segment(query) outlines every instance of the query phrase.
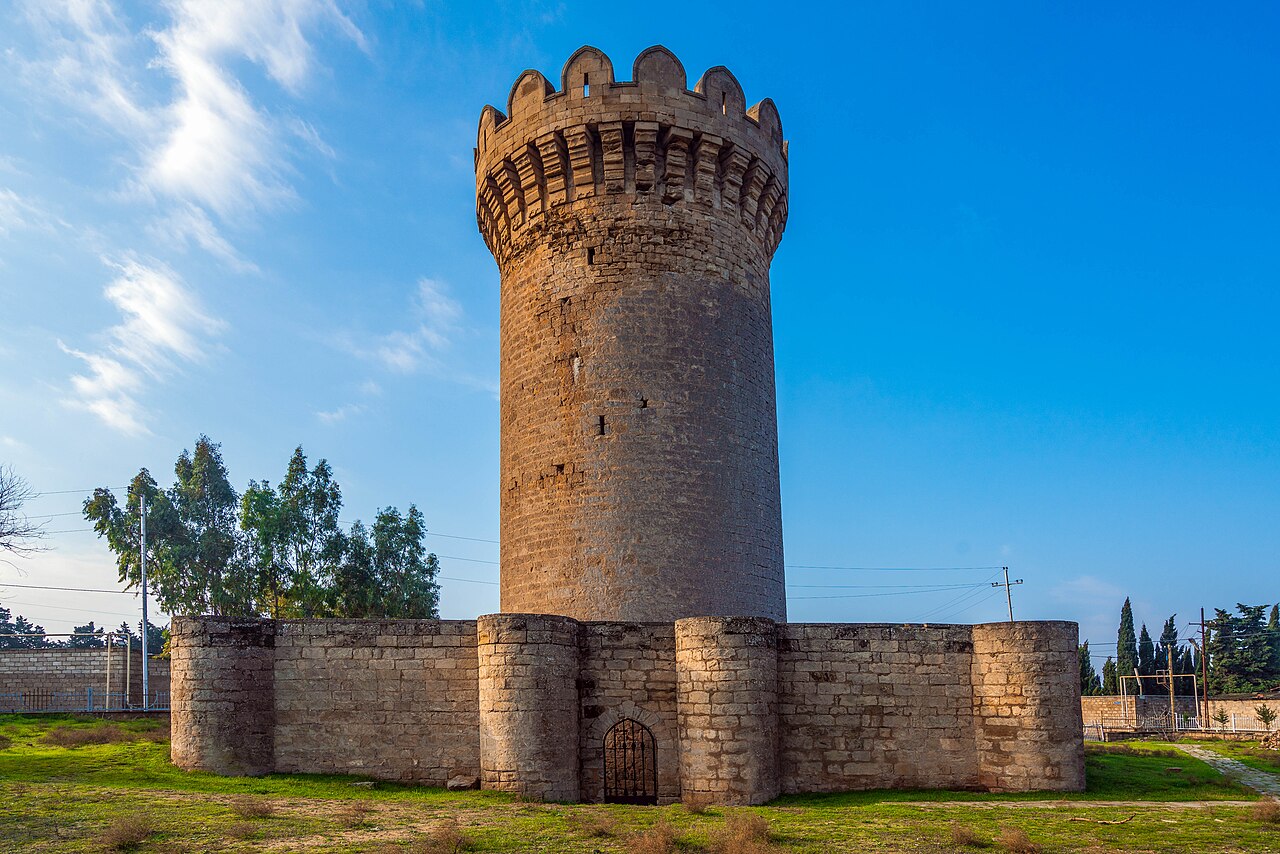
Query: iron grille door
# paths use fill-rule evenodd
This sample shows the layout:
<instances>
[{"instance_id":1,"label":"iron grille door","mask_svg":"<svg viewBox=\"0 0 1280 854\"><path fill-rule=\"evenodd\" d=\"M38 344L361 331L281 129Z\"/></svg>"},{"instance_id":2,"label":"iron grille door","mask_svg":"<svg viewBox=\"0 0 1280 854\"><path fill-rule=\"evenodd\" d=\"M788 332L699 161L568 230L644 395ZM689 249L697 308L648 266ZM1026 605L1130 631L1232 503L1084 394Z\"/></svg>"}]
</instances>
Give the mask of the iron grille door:
<instances>
[{"instance_id":1,"label":"iron grille door","mask_svg":"<svg viewBox=\"0 0 1280 854\"><path fill-rule=\"evenodd\" d=\"M657 805L656 749L653 736L648 729L634 720L624 719L609 730L604 739L604 799L606 803L617 803L651 805Z\"/></svg>"}]
</instances>

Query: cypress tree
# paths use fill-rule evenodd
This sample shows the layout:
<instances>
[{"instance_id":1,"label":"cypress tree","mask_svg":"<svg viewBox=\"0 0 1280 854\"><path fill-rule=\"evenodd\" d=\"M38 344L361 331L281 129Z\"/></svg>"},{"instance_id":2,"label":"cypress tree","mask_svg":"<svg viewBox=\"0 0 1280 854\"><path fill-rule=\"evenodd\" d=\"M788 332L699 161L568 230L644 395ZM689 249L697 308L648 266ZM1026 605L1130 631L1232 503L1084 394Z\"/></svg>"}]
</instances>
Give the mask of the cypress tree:
<instances>
[{"instance_id":1,"label":"cypress tree","mask_svg":"<svg viewBox=\"0 0 1280 854\"><path fill-rule=\"evenodd\" d=\"M1144 623L1141 627L1138 645L1138 673L1144 677L1152 676L1155 672L1155 650L1154 643ZM1140 681L1140 693L1145 694L1155 683L1148 684L1150 680L1144 678Z\"/></svg>"},{"instance_id":2,"label":"cypress tree","mask_svg":"<svg viewBox=\"0 0 1280 854\"><path fill-rule=\"evenodd\" d=\"M1118 644L1116 660L1117 690L1119 685L1118 676L1132 676L1138 665L1138 652L1137 639L1130 600L1127 597L1122 607L1118 635Z\"/></svg>"},{"instance_id":3,"label":"cypress tree","mask_svg":"<svg viewBox=\"0 0 1280 854\"><path fill-rule=\"evenodd\" d=\"M1113 696L1119 694L1119 689L1117 677L1117 667L1115 662L1109 655L1104 663L1102 674L1102 690L1104 694Z\"/></svg>"},{"instance_id":4,"label":"cypress tree","mask_svg":"<svg viewBox=\"0 0 1280 854\"><path fill-rule=\"evenodd\" d=\"M1080 688L1082 696L1096 695L1101 693L1102 689L1100 680L1092 664L1088 640L1078 646L1080 673Z\"/></svg>"},{"instance_id":5,"label":"cypress tree","mask_svg":"<svg viewBox=\"0 0 1280 854\"><path fill-rule=\"evenodd\" d=\"M1280 605L1273 605L1267 625L1267 636L1271 643L1272 655L1271 667L1269 677L1270 681L1280 681Z\"/></svg>"}]
</instances>

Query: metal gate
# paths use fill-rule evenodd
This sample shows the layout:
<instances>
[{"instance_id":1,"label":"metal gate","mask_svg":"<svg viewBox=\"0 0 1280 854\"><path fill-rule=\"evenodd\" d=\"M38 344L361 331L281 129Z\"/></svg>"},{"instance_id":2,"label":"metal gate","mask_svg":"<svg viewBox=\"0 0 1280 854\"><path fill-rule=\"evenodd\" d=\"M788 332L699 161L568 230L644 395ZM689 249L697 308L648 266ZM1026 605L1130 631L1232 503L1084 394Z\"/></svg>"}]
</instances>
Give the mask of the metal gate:
<instances>
[{"instance_id":1,"label":"metal gate","mask_svg":"<svg viewBox=\"0 0 1280 854\"><path fill-rule=\"evenodd\" d=\"M604 739L604 799L606 803L657 805L657 783L655 742L651 732L641 724L631 719L623 719L608 731Z\"/></svg>"}]
</instances>

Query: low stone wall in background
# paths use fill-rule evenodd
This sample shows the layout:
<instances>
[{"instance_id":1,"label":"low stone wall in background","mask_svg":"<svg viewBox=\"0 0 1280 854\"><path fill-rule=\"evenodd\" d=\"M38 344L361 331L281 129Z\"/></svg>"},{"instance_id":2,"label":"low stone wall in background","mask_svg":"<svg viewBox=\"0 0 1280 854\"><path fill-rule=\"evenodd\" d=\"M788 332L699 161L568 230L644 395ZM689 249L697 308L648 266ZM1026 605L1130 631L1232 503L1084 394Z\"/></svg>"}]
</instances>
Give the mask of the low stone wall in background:
<instances>
[{"instance_id":1,"label":"low stone wall in background","mask_svg":"<svg viewBox=\"0 0 1280 854\"><path fill-rule=\"evenodd\" d=\"M99 648L64 648L0 650L0 712L29 712L94 710L101 711L142 706L142 652L136 648L129 657L124 647ZM149 662L148 681L152 704L167 708L170 688L170 664L168 660L153 658Z\"/></svg>"},{"instance_id":2,"label":"low stone wall in background","mask_svg":"<svg viewBox=\"0 0 1280 854\"><path fill-rule=\"evenodd\" d=\"M1170 713L1170 700L1167 694L1150 693L1145 695L1124 697L1107 695L1081 697L1082 717L1085 726L1102 726L1109 729L1154 729L1167 727ZM1180 726L1204 726L1211 730L1241 731L1266 731L1267 725L1257 718L1258 706L1269 706L1277 716L1277 721L1272 722L1271 729L1280 729L1280 699L1230 698L1209 698L1209 721L1201 721L1203 701L1189 695L1179 695L1174 697L1174 707L1180 719ZM1228 716L1225 725L1214 718L1221 712Z\"/></svg>"}]
</instances>

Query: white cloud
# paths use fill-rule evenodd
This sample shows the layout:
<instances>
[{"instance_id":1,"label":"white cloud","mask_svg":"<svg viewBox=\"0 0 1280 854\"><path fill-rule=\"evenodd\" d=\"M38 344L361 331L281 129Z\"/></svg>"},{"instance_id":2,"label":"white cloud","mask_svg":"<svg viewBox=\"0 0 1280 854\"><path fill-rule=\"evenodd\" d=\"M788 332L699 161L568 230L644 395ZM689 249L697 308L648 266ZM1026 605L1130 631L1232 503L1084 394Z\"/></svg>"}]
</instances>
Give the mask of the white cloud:
<instances>
[{"instance_id":1,"label":"white cloud","mask_svg":"<svg viewBox=\"0 0 1280 854\"><path fill-rule=\"evenodd\" d=\"M185 247L193 243L219 259L230 268L240 272L259 272L258 266L246 259L222 236L203 208L190 204L175 209L170 214L156 219L147 228L148 233L159 242L176 247Z\"/></svg>"},{"instance_id":2,"label":"white cloud","mask_svg":"<svg viewBox=\"0 0 1280 854\"><path fill-rule=\"evenodd\" d=\"M136 159L131 187L135 198L177 205L176 213L162 214L154 230L195 244L237 269L251 268L219 233L207 213L212 212L225 222L280 205L295 196L288 179L296 141L330 160L334 154L311 124L292 116L278 119L252 97L232 68L244 59L263 68L271 80L297 98L314 75L316 65L310 34L328 28L366 50L363 33L329 0L169 0L161 6L169 19L155 28L134 32L107 0L72 0L59 4L30 0L25 9L46 54L24 64L26 86L33 91L50 92L93 116L132 147ZM157 87L156 70L167 78L167 87Z\"/></svg>"},{"instance_id":3,"label":"white cloud","mask_svg":"<svg viewBox=\"0 0 1280 854\"><path fill-rule=\"evenodd\" d=\"M452 338L458 331L462 313L461 306L447 294L447 287L444 283L423 277L418 283L414 299L413 313L416 323L412 328L391 333L382 337L372 349L362 355L371 356L392 370L408 373L436 364L436 354L448 347Z\"/></svg>"},{"instance_id":4,"label":"white cloud","mask_svg":"<svg viewBox=\"0 0 1280 854\"><path fill-rule=\"evenodd\" d=\"M34 202L7 188L0 188L0 237L8 237L12 232L25 229L52 232L59 225L66 226L64 222L44 210Z\"/></svg>"},{"instance_id":5,"label":"white cloud","mask_svg":"<svg viewBox=\"0 0 1280 854\"><path fill-rule=\"evenodd\" d=\"M330 411L317 411L315 414L321 421L327 424L331 424L343 421L347 418L362 413L365 409L364 405L356 404L346 404Z\"/></svg>"},{"instance_id":6,"label":"white cloud","mask_svg":"<svg viewBox=\"0 0 1280 854\"><path fill-rule=\"evenodd\" d=\"M194 363L204 360L209 339L223 330L225 324L205 313L198 300L175 273L160 262L128 258L118 262L106 262L119 273L106 287L103 294L121 312L122 321L108 330L106 346L99 352L86 352L58 344L66 353L84 362L87 372L71 375L69 404L93 413L111 428L129 435L148 434L139 397L145 389L144 378L161 379L176 369L179 362Z\"/></svg>"}]
</instances>

